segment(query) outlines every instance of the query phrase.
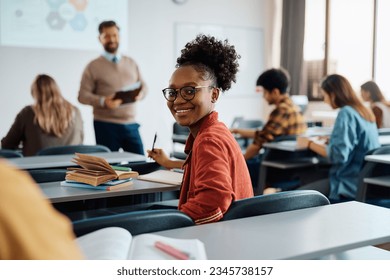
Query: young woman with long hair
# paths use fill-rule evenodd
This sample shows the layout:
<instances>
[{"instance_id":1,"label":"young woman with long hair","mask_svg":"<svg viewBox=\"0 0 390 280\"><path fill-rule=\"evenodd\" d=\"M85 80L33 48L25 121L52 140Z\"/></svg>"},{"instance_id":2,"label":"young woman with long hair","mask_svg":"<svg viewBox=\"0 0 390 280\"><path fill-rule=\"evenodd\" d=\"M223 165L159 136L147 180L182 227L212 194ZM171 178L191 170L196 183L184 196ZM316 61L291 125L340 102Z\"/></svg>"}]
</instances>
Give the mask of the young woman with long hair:
<instances>
[{"instance_id":1,"label":"young woman with long hair","mask_svg":"<svg viewBox=\"0 0 390 280\"><path fill-rule=\"evenodd\" d=\"M378 129L379 128L390 128L390 102L386 101L378 85L373 81L369 81L361 85L361 95L364 101L369 102L372 110L375 116Z\"/></svg>"},{"instance_id":2,"label":"young woman with long hair","mask_svg":"<svg viewBox=\"0 0 390 280\"><path fill-rule=\"evenodd\" d=\"M35 79L31 87L31 93L35 104L27 106L20 111L7 135L1 140L2 148L11 149L17 149L21 147L24 156L28 156L35 155L40 149L52 146L71 145L83 144L83 125L80 111L63 97L57 84L53 78L44 74L40 74Z\"/></svg>"},{"instance_id":3,"label":"young woman with long hair","mask_svg":"<svg viewBox=\"0 0 390 280\"><path fill-rule=\"evenodd\" d=\"M356 95L349 81L344 77L337 74L326 76L321 85L321 89L324 95L324 102L328 104L334 109L340 109L334 125L332 133L327 144L320 143L313 139L302 137L298 139L299 145L307 147L321 156L329 158L332 164L329 175L329 179L314 182L300 188L301 189L316 189L328 196L332 200L354 199L356 195L359 174L364 162L364 157L367 152L380 146L378 137L378 133L375 122L375 117L369 108L366 108Z\"/></svg>"}]
</instances>

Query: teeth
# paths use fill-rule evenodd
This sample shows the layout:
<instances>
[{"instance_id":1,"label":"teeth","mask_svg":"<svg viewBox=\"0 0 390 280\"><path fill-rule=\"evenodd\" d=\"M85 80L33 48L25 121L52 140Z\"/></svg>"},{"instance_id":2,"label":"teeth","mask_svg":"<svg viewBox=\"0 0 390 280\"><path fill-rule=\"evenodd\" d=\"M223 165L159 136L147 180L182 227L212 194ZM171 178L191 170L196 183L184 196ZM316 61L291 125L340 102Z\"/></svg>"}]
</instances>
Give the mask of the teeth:
<instances>
[{"instance_id":1,"label":"teeth","mask_svg":"<svg viewBox=\"0 0 390 280\"><path fill-rule=\"evenodd\" d=\"M187 109L183 110L176 110L176 113L182 113L190 111L190 109Z\"/></svg>"}]
</instances>

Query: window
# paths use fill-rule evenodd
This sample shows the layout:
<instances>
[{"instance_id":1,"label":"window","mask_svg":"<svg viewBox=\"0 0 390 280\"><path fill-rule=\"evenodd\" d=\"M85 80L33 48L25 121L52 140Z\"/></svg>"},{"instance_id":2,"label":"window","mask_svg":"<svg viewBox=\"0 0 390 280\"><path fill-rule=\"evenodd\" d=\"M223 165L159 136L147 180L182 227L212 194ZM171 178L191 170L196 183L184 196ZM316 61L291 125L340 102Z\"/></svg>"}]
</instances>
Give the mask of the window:
<instances>
[{"instance_id":1,"label":"window","mask_svg":"<svg viewBox=\"0 0 390 280\"><path fill-rule=\"evenodd\" d=\"M385 30L390 24L390 1L386 0L306 0L306 16L303 77L303 86L310 100L321 100L318 86L322 77L328 74L337 73L346 77L358 93L360 89L360 85L369 80L374 79L382 90L386 97L390 100L390 86L388 82L390 70L390 33ZM373 24L376 19L376 25Z\"/></svg>"},{"instance_id":2,"label":"window","mask_svg":"<svg viewBox=\"0 0 390 280\"><path fill-rule=\"evenodd\" d=\"M317 100L322 98L320 94L319 83L324 75L325 45L326 1L324 0L306 0L306 4L305 11L306 15L305 24L304 57L303 70L303 81L302 88L308 96L310 100ZM314 21L317 24L313 24Z\"/></svg>"},{"instance_id":3,"label":"window","mask_svg":"<svg viewBox=\"0 0 390 280\"><path fill-rule=\"evenodd\" d=\"M390 24L390 19L389 15L390 11L390 1L386 0L377 0L377 18L376 39L377 37L376 46L375 65L375 69L374 74L375 80L385 96L386 100L390 100L390 85L389 81L390 73L390 35L387 29Z\"/></svg>"},{"instance_id":4,"label":"window","mask_svg":"<svg viewBox=\"0 0 390 280\"><path fill-rule=\"evenodd\" d=\"M346 77L350 82L354 89L360 89L360 85L372 78L372 58L373 38L374 6L372 0L334 0L330 2L329 19L330 26L329 31L329 49L328 74L337 73Z\"/></svg>"}]
</instances>

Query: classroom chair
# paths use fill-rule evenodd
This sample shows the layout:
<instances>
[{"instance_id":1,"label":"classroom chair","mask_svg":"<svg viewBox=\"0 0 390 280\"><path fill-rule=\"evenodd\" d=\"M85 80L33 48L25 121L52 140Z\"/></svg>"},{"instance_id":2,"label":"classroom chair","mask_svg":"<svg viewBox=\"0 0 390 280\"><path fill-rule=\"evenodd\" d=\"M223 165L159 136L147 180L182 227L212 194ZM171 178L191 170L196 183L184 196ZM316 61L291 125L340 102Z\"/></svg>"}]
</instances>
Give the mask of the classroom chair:
<instances>
[{"instance_id":1,"label":"classroom chair","mask_svg":"<svg viewBox=\"0 0 390 280\"><path fill-rule=\"evenodd\" d=\"M259 167L257 169L257 174L252 171L251 176L258 176L253 185L256 195L260 195L266 187L279 188L284 191L292 190L304 184L315 181L327 176L329 165L323 159L313 152L309 150L297 151L292 152L269 148L265 148L261 158ZM296 141L296 135L286 135L275 138L273 142L290 141ZM283 165L286 165L282 167L275 167L276 162Z\"/></svg>"},{"instance_id":2,"label":"classroom chair","mask_svg":"<svg viewBox=\"0 0 390 280\"><path fill-rule=\"evenodd\" d=\"M328 198L319 192L312 190L297 190L295 191L288 191L265 195L260 195L249 198L234 201L229 208L222 219L223 221L248 217L275 213L295 210L326 205L330 205Z\"/></svg>"},{"instance_id":3,"label":"classroom chair","mask_svg":"<svg viewBox=\"0 0 390 280\"><path fill-rule=\"evenodd\" d=\"M58 155L65 154L84 153L88 153L107 152L111 152L111 151L108 147L101 145L68 145L64 146L57 146L44 148L37 152L37 155L41 156L46 155Z\"/></svg>"},{"instance_id":4,"label":"classroom chair","mask_svg":"<svg viewBox=\"0 0 390 280\"><path fill-rule=\"evenodd\" d=\"M242 117L235 117L232 122L231 126L229 127L233 128L250 129L260 129L263 127L264 123L262 120L258 119L246 119ZM245 150L247 146L248 146L251 139L238 137L235 137L242 150Z\"/></svg>"},{"instance_id":5,"label":"classroom chair","mask_svg":"<svg viewBox=\"0 0 390 280\"><path fill-rule=\"evenodd\" d=\"M65 180L67 169L30 169L32 170L27 170L27 171L34 180L37 183L41 183L52 182L61 181Z\"/></svg>"},{"instance_id":6,"label":"classroom chair","mask_svg":"<svg viewBox=\"0 0 390 280\"><path fill-rule=\"evenodd\" d=\"M22 153L19 152L14 150L4 149L0 149L0 158L14 158L23 157Z\"/></svg>"},{"instance_id":7,"label":"classroom chair","mask_svg":"<svg viewBox=\"0 0 390 280\"><path fill-rule=\"evenodd\" d=\"M163 209L157 210L144 210L125 213L98 217L75 221L73 221L73 229L76 236L80 236L105 227L121 227L127 229L133 236L139 234L148 233L165 230L190 226L194 225L193 220L187 215L179 210Z\"/></svg>"},{"instance_id":8,"label":"classroom chair","mask_svg":"<svg viewBox=\"0 0 390 280\"><path fill-rule=\"evenodd\" d=\"M179 144L182 146L185 144L190 132L188 127L186 127L179 125L176 121L173 125L172 146L172 150L171 157L172 157L185 160L187 156L184 152L183 150L179 151L177 149L177 144Z\"/></svg>"},{"instance_id":9,"label":"classroom chair","mask_svg":"<svg viewBox=\"0 0 390 280\"><path fill-rule=\"evenodd\" d=\"M359 178L358 188L356 196L356 200L390 208L390 189L387 187L374 185L364 182L364 178L376 177L390 175L390 168L388 164L381 163L368 161L366 160L360 173ZM383 146L376 149L370 151L365 155L379 155L390 154L390 146Z\"/></svg>"}]
</instances>

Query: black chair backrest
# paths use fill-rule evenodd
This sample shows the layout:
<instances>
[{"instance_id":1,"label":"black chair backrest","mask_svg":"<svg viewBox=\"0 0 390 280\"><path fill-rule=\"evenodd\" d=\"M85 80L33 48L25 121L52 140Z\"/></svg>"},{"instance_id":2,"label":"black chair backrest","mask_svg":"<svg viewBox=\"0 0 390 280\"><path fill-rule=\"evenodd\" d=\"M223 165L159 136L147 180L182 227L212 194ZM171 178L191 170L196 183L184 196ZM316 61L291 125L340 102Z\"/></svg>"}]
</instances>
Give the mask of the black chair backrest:
<instances>
[{"instance_id":1,"label":"black chair backrest","mask_svg":"<svg viewBox=\"0 0 390 280\"><path fill-rule=\"evenodd\" d=\"M4 149L0 149L0 158L14 158L23 157L23 155L19 152L14 150Z\"/></svg>"},{"instance_id":2,"label":"black chair backrest","mask_svg":"<svg viewBox=\"0 0 390 280\"><path fill-rule=\"evenodd\" d=\"M58 155L65 154L84 153L88 153L107 152L111 152L111 151L108 147L101 145L70 145L66 146L57 146L45 148L37 152L37 155Z\"/></svg>"},{"instance_id":3,"label":"black chair backrest","mask_svg":"<svg viewBox=\"0 0 390 280\"><path fill-rule=\"evenodd\" d=\"M67 169L34 169L30 170L27 170L30 175L34 180L37 183L41 183L52 182L61 181L65 180Z\"/></svg>"},{"instance_id":4,"label":"black chair backrest","mask_svg":"<svg viewBox=\"0 0 390 280\"><path fill-rule=\"evenodd\" d=\"M371 177L390 175L390 169L388 164L381 163L368 161L365 161L361 171L359 174L358 187L356 195L356 201L365 201L366 195L366 186L364 182L364 178ZM390 146L383 146L369 151L366 155L375 155L390 154Z\"/></svg>"},{"instance_id":5,"label":"black chair backrest","mask_svg":"<svg viewBox=\"0 0 390 280\"><path fill-rule=\"evenodd\" d=\"M186 135L188 136L190 132L189 128L187 127L182 126L176 122L173 125L173 134L178 135Z\"/></svg>"},{"instance_id":6,"label":"black chair backrest","mask_svg":"<svg viewBox=\"0 0 390 280\"><path fill-rule=\"evenodd\" d=\"M127 229L133 236L140 234L153 232L183 227L195 225L193 221L188 215L178 210L168 209L161 209L157 210L144 210L99 217L76 221L73 222L73 229L76 236L80 236L102 228L115 226Z\"/></svg>"},{"instance_id":7,"label":"black chair backrest","mask_svg":"<svg viewBox=\"0 0 390 280\"><path fill-rule=\"evenodd\" d=\"M330 200L318 191L310 190L297 190L295 191L288 191L272 194L255 196L250 198L234 201L224 216L222 220L229 220L248 217L275 213L307 208L328 205Z\"/></svg>"},{"instance_id":8,"label":"black chair backrest","mask_svg":"<svg viewBox=\"0 0 390 280\"><path fill-rule=\"evenodd\" d=\"M258 119L245 119L242 117L235 117L231 125L232 128L240 128L251 129L249 128L256 129L260 129L262 126L263 128L264 123L262 120Z\"/></svg>"}]
</instances>

